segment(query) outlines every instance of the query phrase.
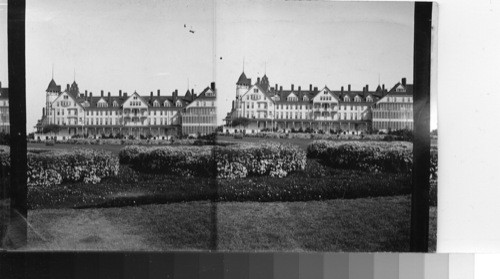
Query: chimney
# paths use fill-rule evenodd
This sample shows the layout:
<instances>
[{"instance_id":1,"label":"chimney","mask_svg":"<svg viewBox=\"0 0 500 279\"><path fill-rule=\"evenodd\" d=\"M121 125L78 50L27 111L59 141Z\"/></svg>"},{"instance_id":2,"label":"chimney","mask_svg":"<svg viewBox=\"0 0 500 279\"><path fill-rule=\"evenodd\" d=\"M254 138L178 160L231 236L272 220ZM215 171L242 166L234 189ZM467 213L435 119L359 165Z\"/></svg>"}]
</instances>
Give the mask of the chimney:
<instances>
[{"instance_id":1,"label":"chimney","mask_svg":"<svg viewBox=\"0 0 500 279\"><path fill-rule=\"evenodd\" d=\"M46 116L45 115L45 108L42 108L42 115ZM0 85L1 87L1 82Z\"/></svg>"},{"instance_id":2,"label":"chimney","mask_svg":"<svg viewBox=\"0 0 500 279\"><path fill-rule=\"evenodd\" d=\"M309 87L309 91L312 91L313 87L312 89L312 84L310 84Z\"/></svg>"},{"instance_id":3,"label":"chimney","mask_svg":"<svg viewBox=\"0 0 500 279\"><path fill-rule=\"evenodd\" d=\"M85 98L89 97L88 96L88 93L86 89L85 91Z\"/></svg>"},{"instance_id":4,"label":"chimney","mask_svg":"<svg viewBox=\"0 0 500 279\"><path fill-rule=\"evenodd\" d=\"M351 90L351 86L352 85L348 84L348 92L352 91Z\"/></svg>"},{"instance_id":5,"label":"chimney","mask_svg":"<svg viewBox=\"0 0 500 279\"><path fill-rule=\"evenodd\" d=\"M153 96L153 91L151 91L150 93L150 97L152 100Z\"/></svg>"},{"instance_id":6,"label":"chimney","mask_svg":"<svg viewBox=\"0 0 500 279\"><path fill-rule=\"evenodd\" d=\"M235 103L233 99L232 104L232 109L236 108L234 106Z\"/></svg>"},{"instance_id":7,"label":"chimney","mask_svg":"<svg viewBox=\"0 0 500 279\"><path fill-rule=\"evenodd\" d=\"M119 96L121 99L122 95L122 90L120 88L119 92Z\"/></svg>"},{"instance_id":8,"label":"chimney","mask_svg":"<svg viewBox=\"0 0 500 279\"><path fill-rule=\"evenodd\" d=\"M89 93L90 98L92 98L92 92Z\"/></svg>"},{"instance_id":9,"label":"chimney","mask_svg":"<svg viewBox=\"0 0 500 279\"><path fill-rule=\"evenodd\" d=\"M194 89L191 89L191 95L194 95Z\"/></svg>"},{"instance_id":10,"label":"chimney","mask_svg":"<svg viewBox=\"0 0 500 279\"><path fill-rule=\"evenodd\" d=\"M157 96L160 97L160 89L157 89Z\"/></svg>"},{"instance_id":11,"label":"chimney","mask_svg":"<svg viewBox=\"0 0 500 279\"><path fill-rule=\"evenodd\" d=\"M260 77L257 77L257 84L260 84Z\"/></svg>"},{"instance_id":12,"label":"chimney","mask_svg":"<svg viewBox=\"0 0 500 279\"><path fill-rule=\"evenodd\" d=\"M342 85L341 87L341 93L345 92L344 91L344 87Z\"/></svg>"},{"instance_id":13,"label":"chimney","mask_svg":"<svg viewBox=\"0 0 500 279\"><path fill-rule=\"evenodd\" d=\"M66 90L69 91L70 86L71 85L67 84Z\"/></svg>"},{"instance_id":14,"label":"chimney","mask_svg":"<svg viewBox=\"0 0 500 279\"><path fill-rule=\"evenodd\" d=\"M369 92L369 85L367 83L366 87L366 91Z\"/></svg>"},{"instance_id":15,"label":"chimney","mask_svg":"<svg viewBox=\"0 0 500 279\"><path fill-rule=\"evenodd\" d=\"M1 85L1 80L0 83L0 88L2 88Z\"/></svg>"},{"instance_id":16,"label":"chimney","mask_svg":"<svg viewBox=\"0 0 500 279\"><path fill-rule=\"evenodd\" d=\"M295 90L294 89L294 84L291 84L291 91Z\"/></svg>"},{"instance_id":17,"label":"chimney","mask_svg":"<svg viewBox=\"0 0 500 279\"><path fill-rule=\"evenodd\" d=\"M84 98L84 94L82 93L80 93L80 98Z\"/></svg>"},{"instance_id":18,"label":"chimney","mask_svg":"<svg viewBox=\"0 0 500 279\"><path fill-rule=\"evenodd\" d=\"M385 91L385 84L382 84L382 91Z\"/></svg>"},{"instance_id":19,"label":"chimney","mask_svg":"<svg viewBox=\"0 0 500 279\"><path fill-rule=\"evenodd\" d=\"M314 87L314 91L318 91L318 87Z\"/></svg>"},{"instance_id":20,"label":"chimney","mask_svg":"<svg viewBox=\"0 0 500 279\"><path fill-rule=\"evenodd\" d=\"M215 91L216 87L215 86L215 82L211 82L211 90L214 91Z\"/></svg>"},{"instance_id":21,"label":"chimney","mask_svg":"<svg viewBox=\"0 0 500 279\"><path fill-rule=\"evenodd\" d=\"M279 91L281 92L283 89L282 85L281 87L280 85Z\"/></svg>"},{"instance_id":22,"label":"chimney","mask_svg":"<svg viewBox=\"0 0 500 279\"><path fill-rule=\"evenodd\" d=\"M278 84L276 82L275 87L275 91L278 91L279 87L278 89Z\"/></svg>"},{"instance_id":23,"label":"chimney","mask_svg":"<svg viewBox=\"0 0 500 279\"><path fill-rule=\"evenodd\" d=\"M192 96L192 100L196 99L197 95L198 94L193 93Z\"/></svg>"},{"instance_id":24,"label":"chimney","mask_svg":"<svg viewBox=\"0 0 500 279\"><path fill-rule=\"evenodd\" d=\"M406 86L406 78L402 78L402 85L405 86Z\"/></svg>"},{"instance_id":25,"label":"chimney","mask_svg":"<svg viewBox=\"0 0 500 279\"><path fill-rule=\"evenodd\" d=\"M298 86L298 91L300 94L301 90L301 86Z\"/></svg>"},{"instance_id":26,"label":"chimney","mask_svg":"<svg viewBox=\"0 0 500 279\"><path fill-rule=\"evenodd\" d=\"M111 96L111 93L109 91L108 93L108 98L112 97Z\"/></svg>"},{"instance_id":27,"label":"chimney","mask_svg":"<svg viewBox=\"0 0 500 279\"><path fill-rule=\"evenodd\" d=\"M128 95L125 91L123 94L124 98L127 98L127 94Z\"/></svg>"},{"instance_id":28,"label":"chimney","mask_svg":"<svg viewBox=\"0 0 500 279\"><path fill-rule=\"evenodd\" d=\"M101 97L105 96L104 95L104 91L102 89L101 91Z\"/></svg>"}]
</instances>

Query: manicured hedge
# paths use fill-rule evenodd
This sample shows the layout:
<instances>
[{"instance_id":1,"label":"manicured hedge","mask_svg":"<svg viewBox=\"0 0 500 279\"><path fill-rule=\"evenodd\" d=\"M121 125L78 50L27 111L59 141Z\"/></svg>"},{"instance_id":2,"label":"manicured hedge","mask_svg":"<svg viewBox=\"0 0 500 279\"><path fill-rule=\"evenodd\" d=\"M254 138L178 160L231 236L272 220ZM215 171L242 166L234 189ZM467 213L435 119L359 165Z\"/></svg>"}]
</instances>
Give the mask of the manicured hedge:
<instances>
[{"instance_id":1,"label":"manicured hedge","mask_svg":"<svg viewBox=\"0 0 500 279\"><path fill-rule=\"evenodd\" d=\"M259 143L255 144L245 143L223 147L216 147L215 154L217 165L217 177L230 179L239 177L268 175L272 177L284 177L291 172L304 169L306 164L306 153L300 147L290 144L268 143Z\"/></svg>"},{"instance_id":2,"label":"manicured hedge","mask_svg":"<svg viewBox=\"0 0 500 279\"><path fill-rule=\"evenodd\" d=\"M186 176L215 176L215 163L212 152L213 147L209 146L175 146L153 147L130 146L121 150L119 154L120 162L125 164L129 164L135 169L141 172L150 173L179 175Z\"/></svg>"},{"instance_id":3,"label":"manicured hedge","mask_svg":"<svg viewBox=\"0 0 500 279\"><path fill-rule=\"evenodd\" d=\"M66 182L77 182L82 181L85 183L98 183L103 178L115 176L117 175L119 168L118 158L109 152L93 150L79 149L78 150L64 151L29 150L27 155L28 169L28 186L42 186L57 185ZM10 156L8 152L1 152L0 157L2 167L8 172L10 168Z\"/></svg>"},{"instance_id":4,"label":"manicured hedge","mask_svg":"<svg viewBox=\"0 0 500 279\"><path fill-rule=\"evenodd\" d=\"M410 143L398 142L391 143L387 142L345 142L323 141L315 141L308 146L308 157L321 159L323 163L334 168L355 169L377 172L411 172L413 159L412 152L412 148Z\"/></svg>"},{"instance_id":5,"label":"manicured hedge","mask_svg":"<svg viewBox=\"0 0 500 279\"><path fill-rule=\"evenodd\" d=\"M234 178L250 176L262 176L283 177L294 171L304 169L306 160L306 153L297 146L288 144L268 143L262 143L254 144L245 143L226 146L205 146L197 147L193 146L171 147L146 147L132 146L123 148L119 153L120 163L129 164L135 169L142 172L168 174L194 176L216 176L220 178Z\"/></svg>"}]
</instances>

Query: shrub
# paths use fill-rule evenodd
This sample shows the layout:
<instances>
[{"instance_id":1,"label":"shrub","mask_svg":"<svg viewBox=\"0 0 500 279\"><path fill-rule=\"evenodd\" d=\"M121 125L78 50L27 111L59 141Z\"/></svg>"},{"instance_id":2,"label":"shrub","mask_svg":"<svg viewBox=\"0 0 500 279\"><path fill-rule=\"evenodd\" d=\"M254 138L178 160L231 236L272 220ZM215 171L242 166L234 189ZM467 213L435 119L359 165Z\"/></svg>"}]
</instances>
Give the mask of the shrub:
<instances>
[{"instance_id":1,"label":"shrub","mask_svg":"<svg viewBox=\"0 0 500 279\"><path fill-rule=\"evenodd\" d=\"M242 177L254 175L257 176L268 175L274 177L283 177L291 172L304 169L306 164L306 153L297 146L288 144L268 143L264 143L252 144L247 143L223 147L218 147L214 150L217 167L217 178L229 178Z\"/></svg>"},{"instance_id":2,"label":"shrub","mask_svg":"<svg viewBox=\"0 0 500 279\"><path fill-rule=\"evenodd\" d=\"M119 155L121 163L128 163L136 170L147 173L168 174L187 176L214 176L215 169L214 168L215 164L213 160L212 151L212 147L206 146L197 147L195 146L170 147L172 146L154 147L144 147L133 146L126 147L120 151Z\"/></svg>"},{"instance_id":3,"label":"shrub","mask_svg":"<svg viewBox=\"0 0 500 279\"><path fill-rule=\"evenodd\" d=\"M29 149L27 155L28 181L28 186L44 186L57 185L66 182L75 182L82 181L86 183L98 183L102 178L116 176L118 172L119 168L118 158L109 152L102 151L81 149L72 151L50 151L39 149ZM1 170L2 175L8 175L10 172L10 151L0 152Z\"/></svg>"},{"instance_id":4,"label":"shrub","mask_svg":"<svg viewBox=\"0 0 500 279\"><path fill-rule=\"evenodd\" d=\"M78 149L71 151L46 152L40 153L28 153L28 186L44 186L61 184L63 182L75 182L82 181L86 183L94 183L99 182L101 178L116 176L119 169L119 163L117 158L109 152L93 150Z\"/></svg>"},{"instance_id":5,"label":"shrub","mask_svg":"<svg viewBox=\"0 0 500 279\"><path fill-rule=\"evenodd\" d=\"M315 141L308 146L308 156L311 158L317 158L321 159L323 163L334 168L353 169L357 169L375 172L411 172L413 158L412 153L411 144L405 143L366 142L343 142L321 141Z\"/></svg>"}]
</instances>

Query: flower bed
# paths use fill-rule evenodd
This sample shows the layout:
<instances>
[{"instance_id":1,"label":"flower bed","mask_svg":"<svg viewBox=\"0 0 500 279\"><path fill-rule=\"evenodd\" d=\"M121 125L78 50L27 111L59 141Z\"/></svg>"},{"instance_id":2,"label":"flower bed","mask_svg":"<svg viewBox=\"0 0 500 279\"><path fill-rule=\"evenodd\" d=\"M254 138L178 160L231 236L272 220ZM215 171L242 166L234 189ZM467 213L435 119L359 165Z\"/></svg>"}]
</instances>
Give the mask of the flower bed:
<instances>
[{"instance_id":1,"label":"flower bed","mask_svg":"<svg viewBox=\"0 0 500 279\"><path fill-rule=\"evenodd\" d=\"M304 169L306 164L306 153L297 146L288 144L268 143L262 143L254 144L246 143L223 147L219 147L215 149L215 154L217 165L217 178L240 178L253 175L257 176L268 175L272 177L283 177L291 172Z\"/></svg>"},{"instance_id":2,"label":"flower bed","mask_svg":"<svg viewBox=\"0 0 500 279\"><path fill-rule=\"evenodd\" d=\"M109 152L102 151L81 149L70 151L60 151L34 150L29 149L27 157L28 177L28 186L42 186L57 185L66 182L77 182L82 181L85 183L98 183L103 178L117 175L119 168L118 158ZM7 152L1 152L0 157L2 168L8 173L10 166L10 154Z\"/></svg>"}]
</instances>

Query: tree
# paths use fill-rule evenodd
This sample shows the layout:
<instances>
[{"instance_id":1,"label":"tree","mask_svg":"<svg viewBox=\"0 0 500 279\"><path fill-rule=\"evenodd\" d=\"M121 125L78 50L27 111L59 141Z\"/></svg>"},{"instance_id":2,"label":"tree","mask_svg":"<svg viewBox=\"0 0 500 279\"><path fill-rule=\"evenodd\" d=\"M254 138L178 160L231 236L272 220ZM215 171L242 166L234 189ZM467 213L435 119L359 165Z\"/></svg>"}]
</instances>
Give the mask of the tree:
<instances>
[{"instance_id":1,"label":"tree","mask_svg":"<svg viewBox=\"0 0 500 279\"><path fill-rule=\"evenodd\" d=\"M245 127L245 128L249 125L250 121L248 118L243 117L239 117L232 120L231 125L232 127L241 126Z\"/></svg>"},{"instance_id":2,"label":"tree","mask_svg":"<svg viewBox=\"0 0 500 279\"><path fill-rule=\"evenodd\" d=\"M61 127L59 125L55 124L50 124L43 127L42 132L44 134L51 133L55 135L60 132Z\"/></svg>"}]
</instances>

